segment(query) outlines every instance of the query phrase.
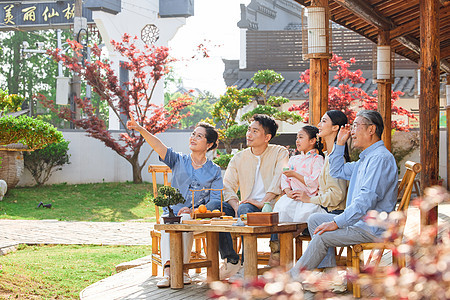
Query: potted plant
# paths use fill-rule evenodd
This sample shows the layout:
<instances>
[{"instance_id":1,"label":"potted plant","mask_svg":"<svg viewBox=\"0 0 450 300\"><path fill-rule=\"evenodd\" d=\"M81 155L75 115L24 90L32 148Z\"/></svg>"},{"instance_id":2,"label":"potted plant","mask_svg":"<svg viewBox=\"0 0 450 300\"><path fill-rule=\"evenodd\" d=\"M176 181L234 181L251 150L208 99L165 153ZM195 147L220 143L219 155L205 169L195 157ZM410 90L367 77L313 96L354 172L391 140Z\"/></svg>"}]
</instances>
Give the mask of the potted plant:
<instances>
[{"instance_id":1,"label":"potted plant","mask_svg":"<svg viewBox=\"0 0 450 300\"><path fill-rule=\"evenodd\" d=\"M169 216L163 218L165 224L171 224L180 223L181 216L175 216L171 205L175 205L179 203L184 203L185 201L178 189L170 186L163 186L158 189L158 196L153 199L153 203L158 206L167 207L169 212Z\"/></svg>"}]
</instances>

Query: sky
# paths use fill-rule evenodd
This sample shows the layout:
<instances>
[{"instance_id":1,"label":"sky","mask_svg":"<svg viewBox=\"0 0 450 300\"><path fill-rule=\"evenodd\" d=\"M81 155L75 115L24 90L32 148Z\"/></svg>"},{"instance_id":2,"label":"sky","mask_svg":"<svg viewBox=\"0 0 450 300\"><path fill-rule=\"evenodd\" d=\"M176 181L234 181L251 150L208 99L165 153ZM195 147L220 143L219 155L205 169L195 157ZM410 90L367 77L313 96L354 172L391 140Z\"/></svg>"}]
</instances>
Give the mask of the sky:
<instances>
[{"instance_id":1,"label":"sky","mask_svg":"<svg viewBox=\"0 0 450 300\"><path fill-rule=\"evenodd\" d=\"M223 78L224 65L222 59L239 59L240 37L240 30L237 26L237 23L240 19L240 3L248 4L251 0L194 0L194 16L187 18L186 25L180 28L174 37L169 43L170 51L173 57L180 60L174 64L175 77L181 77L185 88L198 88L202 90L209 91L216 96L223 94L226 87ZM195 50L199 44L205 44L210 58L202 58ZM197 58L190 58L197 53Z\"/></svg>"}]
</instances>

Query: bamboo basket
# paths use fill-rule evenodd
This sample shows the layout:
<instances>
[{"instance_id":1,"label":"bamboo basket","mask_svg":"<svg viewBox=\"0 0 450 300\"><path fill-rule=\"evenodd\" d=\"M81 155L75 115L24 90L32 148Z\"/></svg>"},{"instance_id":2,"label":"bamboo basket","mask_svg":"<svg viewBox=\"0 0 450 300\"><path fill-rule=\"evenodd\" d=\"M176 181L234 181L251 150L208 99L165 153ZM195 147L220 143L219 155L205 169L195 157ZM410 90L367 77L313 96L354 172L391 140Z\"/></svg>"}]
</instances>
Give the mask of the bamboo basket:
<instances>
[{"instance_id":1,"label":"bamboo basket","mask_svg":"<svg viewBox=\"0 0 450 300\"><path fill-rule=\"evenodd\" d=\"M23 145L14 144L14 145L1 146L0 155L2 159L0 167L0 179L2 179L7 183L8 189L14 188L18 183L23 172L24 167L24 163L22 151L26 150Z\"/></svg>"}]
</instances>

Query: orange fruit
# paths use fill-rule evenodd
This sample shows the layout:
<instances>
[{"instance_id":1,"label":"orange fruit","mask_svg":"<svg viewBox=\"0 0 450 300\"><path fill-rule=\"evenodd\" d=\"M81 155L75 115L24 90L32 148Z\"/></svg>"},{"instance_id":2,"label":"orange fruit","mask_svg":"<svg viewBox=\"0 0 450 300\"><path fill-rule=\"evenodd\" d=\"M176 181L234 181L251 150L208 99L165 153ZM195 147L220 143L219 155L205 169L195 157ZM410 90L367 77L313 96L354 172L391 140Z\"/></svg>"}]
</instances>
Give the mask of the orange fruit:
<instances>
[{"instance_id":1,"label":"orange fruit","mask_svg":"<svg viewBox=\"0 0 450 300\"><path fill-rule=\"evenodd\" d=\"M206 213L207 211L207 210L206 206L202 204L202 205L199 206L198 209L200 213Z\"/></svg>"},{"instance_id":2,"label":"orange fruit","mask_svg":"<svg viewBox=\"0 0 450 300\"><path fill-rule=\"evenodd\" d=\"M199 209L198 208L194 210L195 215L196 214L200 213Z\"/></svg>"},{"instance_id":3,"label":"orange fruit","mask_svg":"<svg viewBox=\"0 0 450 300\"><path fill-rule=\"evenodd\" d=\"M220 212L220 210L216 209L211 212L215 213Z\"/></svg>"},{"instance_id":4,"label":"orange fruit","mask_svg":"<svg viewBox=\"0 0 450 300\"><path fill-rule=\"evenodd\" d=\"M207 210L206 213L211 213L211 211L209 210Z\"/></svg>"}]
</instances>

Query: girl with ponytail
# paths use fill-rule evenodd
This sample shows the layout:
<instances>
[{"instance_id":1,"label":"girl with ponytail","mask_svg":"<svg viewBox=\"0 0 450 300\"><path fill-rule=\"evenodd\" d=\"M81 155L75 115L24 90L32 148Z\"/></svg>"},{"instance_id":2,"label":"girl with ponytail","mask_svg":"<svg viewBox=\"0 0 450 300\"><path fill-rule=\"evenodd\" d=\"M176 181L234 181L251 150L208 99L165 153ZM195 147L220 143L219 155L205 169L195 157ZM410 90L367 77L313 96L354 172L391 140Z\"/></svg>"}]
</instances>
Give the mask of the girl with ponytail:
<instances>
[{"instance_id":1,"label":"girl with ponytail","mask_svg":"<svg viewBox=\"0 0 450 300\"><path fill-rule=\"evenodd\" d=\"M336 110L330 110L325 113L318 125L319 132L317 136L321 140L325 142L326 146L324 166L318 179L319 189L317 196L311 196L304 194L296 194L295 198L305 203L310 203L320 205L327 213L339 214L343 212L346 202L347 184L347 180L338 179L331 177L329 170L329 160L328 156L332 151L338 134L341 127L348 123L348 120L346 116L342 111ZM344 157L348 163L350 160L348 146L345 144L345 152Z\"/></svg>"},{"instance_id":2,"label":"girl with ponytail","mask_svg":"<svg viewBox=\"0 0 450 300\"><path fill-rule=\"evenodd\" d=\"M289 161L289 167L282 173L281 184L282 189L285 193L275 204L273 211L279 213L279 222L305 222L311 213L320 212L325 212L319 205L308 203L304 203L295 199L296 193L305 194L311 197L317 194L319 187L318 177L323 167L324 158L318 142L317 135L319 131L315 126L306 125L300 129L297 135L296 143L297 149L301 154L292 156Z\"/></svg>"}]
</instances>

